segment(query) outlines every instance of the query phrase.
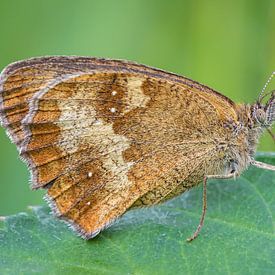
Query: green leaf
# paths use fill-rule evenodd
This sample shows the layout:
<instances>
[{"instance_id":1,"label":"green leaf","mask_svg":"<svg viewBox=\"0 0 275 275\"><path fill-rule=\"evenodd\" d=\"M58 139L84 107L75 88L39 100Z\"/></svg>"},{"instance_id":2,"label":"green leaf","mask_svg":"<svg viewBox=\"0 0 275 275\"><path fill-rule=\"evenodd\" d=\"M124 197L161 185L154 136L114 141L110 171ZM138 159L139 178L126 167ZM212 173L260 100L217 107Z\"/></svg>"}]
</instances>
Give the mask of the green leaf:
<instances>
[{"instance_id":1,"label":"green leaf","mask_svg":"<svg viewBox=\"0 0 275 275\"><path fill-rule=\"evenodd\" d=\"M49 208L33 207L26 213L21 213L5 218L0 224L0 274L27 274L39 272L49 274L192 274L234 274L274 274L275 266L275 179L274 172L251 167L238 180L211 180L208 185L208 210L204 227L199 237L191 243L186 243L186 238L190 236L195 229L199 221L201 210L201 186L190 191L167 203L153 207L129 211L111 227L100 234L94 239L87 241L83 240L72 233L65 224L50 215ZM263 154L258 156L259 160L275 164L275 154Z\"/></svg>"}]
</instances>

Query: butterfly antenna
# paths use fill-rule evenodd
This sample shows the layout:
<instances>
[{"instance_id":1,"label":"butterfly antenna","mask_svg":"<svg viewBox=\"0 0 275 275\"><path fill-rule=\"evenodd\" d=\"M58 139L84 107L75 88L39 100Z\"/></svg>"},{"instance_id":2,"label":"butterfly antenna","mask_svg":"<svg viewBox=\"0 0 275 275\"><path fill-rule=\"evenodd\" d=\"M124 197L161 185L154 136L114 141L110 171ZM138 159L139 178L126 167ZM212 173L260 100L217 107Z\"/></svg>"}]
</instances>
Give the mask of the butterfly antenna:
<instances>
[{"instance_id":1,"label":"butterfly antenna","mask_svg":"<svg viewBox=\"0 0 275 275\"><path fill-rule=\"evenodd\" d=\"M269 92L263 95L262 94L261 100L262 100L268 96L275 93L275 90L273 90Z\"/></svg>"},{"instance_id":2,"label":"butterfly antenna","mask_svg":"<svg viewBox=\"0 0 275 275\"><path fill-rule=\"evenodd\" d=\"M268 133L270 134L275 144L275 136L269 128L267 128Z\"/></svg>"},{"instance_id":3,"label":"butterfly antenna","mask_svg":"<svg viewBox=\"0 0 275 275\"><path fill-rule=\"evenodd\" d=\"M275 72L272 72L272 73L265 84L260 93L258 98L258 102L259 102L263 99L263 95L267 87L270 83L272 79L275 74Z\"/></svg>"}]
</instances>

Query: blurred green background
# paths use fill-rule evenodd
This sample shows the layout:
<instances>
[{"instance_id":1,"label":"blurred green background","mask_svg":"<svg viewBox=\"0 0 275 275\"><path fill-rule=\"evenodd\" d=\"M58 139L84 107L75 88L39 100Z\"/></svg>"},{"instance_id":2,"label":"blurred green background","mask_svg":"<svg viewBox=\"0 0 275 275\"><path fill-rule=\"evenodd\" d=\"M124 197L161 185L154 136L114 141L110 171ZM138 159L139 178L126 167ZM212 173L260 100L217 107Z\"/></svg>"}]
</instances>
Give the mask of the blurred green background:
<instances>
[{"instance_id":1,"label":"blurred green background","mask_svg":"<svg viewBox=\"0 0 275 275\"><path fill-rule=\"evenodd\" d=\"M87 1L55 0L40 1L34 0L0 1L1 42L0 47L0 70L11 62L35 56L52 55L80 55L119 58L132 60L187 76L220 91L235 101L244 102L253 102L269 76L275 68L275 0L241 0L225 1L215 0L195 1L157 0L121 1L91 0ZM28 183L29 177L26 166L20 161L15 146L9 141L2 128L0 131L0 216L26 210L27 205L42 204L42 191L30 191ZM275 151L274 144L269 136L265 135L260 142L259 150Z\"/></svg>"}]
</instances>

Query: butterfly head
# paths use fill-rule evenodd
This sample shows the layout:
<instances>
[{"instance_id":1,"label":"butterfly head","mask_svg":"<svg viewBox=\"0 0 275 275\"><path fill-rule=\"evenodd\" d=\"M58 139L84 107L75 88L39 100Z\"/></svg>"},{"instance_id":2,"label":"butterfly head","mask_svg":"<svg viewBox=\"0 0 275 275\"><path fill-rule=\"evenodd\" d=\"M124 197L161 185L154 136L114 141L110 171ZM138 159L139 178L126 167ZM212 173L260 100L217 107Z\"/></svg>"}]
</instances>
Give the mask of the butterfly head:
<instances>
[{"instance_id":1,"label":"butterfly head","mask_svg":"<svg viewBox=\"0 0 275 275\"><path fill-rule=\"evenodd\" d=\"M252 107L252 115L253 119L256 123L262 127L269 128L267 127L273 126L272 125L275 120L275 90L266 93L265 91L268 85L271 81L273 77L275 74L275 72L273 72L262 90L256 103Z\"/></svg>"},{"instance_id":2,"label":"butterfly head","mask_svg":"<svg viewBox=\"0 0 275 275\"><path fill-rule=\"evenodd\" d=\"M259 99L253 107L252 114L252 115L255 122L261 126L266 128L271 126L275 120L275 91L272 91L271 95L269 99L266 103L264 103L260 100Z\"/></svg>"}]
</instances>

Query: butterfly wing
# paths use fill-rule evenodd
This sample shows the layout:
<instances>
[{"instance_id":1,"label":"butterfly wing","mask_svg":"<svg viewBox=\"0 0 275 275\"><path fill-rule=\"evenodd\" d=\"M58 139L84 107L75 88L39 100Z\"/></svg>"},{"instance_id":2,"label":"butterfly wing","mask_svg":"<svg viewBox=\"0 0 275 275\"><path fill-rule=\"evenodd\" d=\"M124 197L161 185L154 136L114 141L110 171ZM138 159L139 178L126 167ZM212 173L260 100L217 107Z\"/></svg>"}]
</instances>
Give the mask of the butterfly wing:
<instances>
[{"instance_id":1,"label":"butterfly wing","mask_svg":"<svg viewBox=\"0 0 275 275\"><path fill-rule=\"evenodd\" d=\"M7 68L2 75L1 105L0 112L3 123L11 137L17 145L21 155L28 165L32 175L33 188L47 188L47 199L56 214L68 221L84 237L89 238L95 235L132 206L154 204L195 184L188 179L195 174L198 182L204 174L204 165L213 155L216 147L204 129L211 129L218 131L220 123L224 116L236 120L236 115L231 101L223 96L206 87L185 78L133 63L119 61L84 58L55 57L36 59L15 64ZM186 179L186 186L180 185Z\"/></svg>"}]
</instances>

